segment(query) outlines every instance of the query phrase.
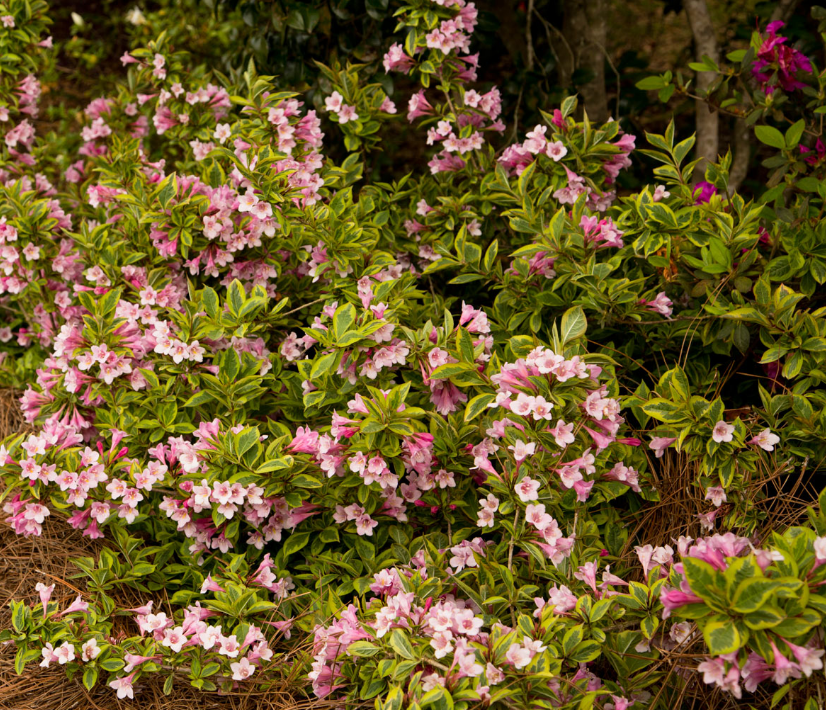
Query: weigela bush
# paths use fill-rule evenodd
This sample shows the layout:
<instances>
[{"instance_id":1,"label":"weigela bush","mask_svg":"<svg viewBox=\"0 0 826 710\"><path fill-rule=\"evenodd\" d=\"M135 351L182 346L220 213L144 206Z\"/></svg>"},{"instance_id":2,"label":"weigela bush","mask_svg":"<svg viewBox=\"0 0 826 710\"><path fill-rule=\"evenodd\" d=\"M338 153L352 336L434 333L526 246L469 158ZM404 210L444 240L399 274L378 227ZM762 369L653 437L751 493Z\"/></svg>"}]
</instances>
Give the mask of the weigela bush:
<instances>
[{"instance_id":1,"label":"weigela bush","mask_svg":"<svg viewBox=\"0 0 826 710\"><path fill-rule=\"evenodd\" d=\"M89 590L70 604L53 599L55 585L39 582L40 605L12 602L12 626L0 635L17 646L16 667L62 665L89 688L105 682L122 698L139 696L142 678L156 672L207 691L272 683L287 665L300 664L310 693L348 705L374 700L376 707L661 707L684 681L655 671L670 652L701 643L708 657L684 668L741 699L762 685L807 694L823 665L826 564L826 500L812 508L806 525L773 532L762 482L822 465L826 321L814 295L825 280L821 184L813 173L753 203L727 192L727 158L708 168L706 184L692 188L691 138L649 134L654 183L633 194L621 194L616 182L635 154L636 139L614 122L595 127L570 98L517 142L506 143L498 89L474 84L477 58L468 52L477 15L473 3L417 1L399 11L398 41L389 42L383 67L419 83L403 110L380 82L364 83L358 65L321 67L333 90L313 107L254 70L225 77L175 51L165 35L122 56L127 79L84 109L80 132L61 142L38 141L32 121L40 91L34 71L49 60L42 3L3 4L0 43L17 58L3 65L0 114L4 136L0 229L3 303L15 317L5 331L7 371L28 379L20 402L31 432L10 438L0 452L7 523L20 535L40 535L48 518L105 542L99 557L74 561ZM662 503L666 462L693 471L689 494L702 505L673 540L641 545L636 522ZM364 166L392 121L419 129L428 169L388 183ZM770 95L797 92L812 67L801 59ZM754 81L764 83L781 44L775 37L754 65ZM116 601L123 586L143 594L145 604L124 609ZM782 140L789 157L804 133L793 126ZM340 164L326 155L330 143L345 150ZM112 624L118 615L128 616L128 634Z\"/></svg>"}]
</instances>

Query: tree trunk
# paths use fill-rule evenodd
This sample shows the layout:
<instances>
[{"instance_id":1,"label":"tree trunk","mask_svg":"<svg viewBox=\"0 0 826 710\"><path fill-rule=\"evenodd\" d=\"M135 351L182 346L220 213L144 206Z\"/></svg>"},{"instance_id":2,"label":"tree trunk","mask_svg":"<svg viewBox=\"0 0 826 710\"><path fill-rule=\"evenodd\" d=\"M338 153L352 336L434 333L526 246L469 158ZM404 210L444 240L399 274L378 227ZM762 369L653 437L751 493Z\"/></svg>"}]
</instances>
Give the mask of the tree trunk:
<instances>
[{"instance_id":1,"label":"tree trunk","mask_svg":"<svg viewBox=\"0 0 826 710\"><path fill-rule=\"evenodd\" d=\"M574 56L573 67L566 67L567 78L569 82L574 69L584 69L593 75L592 80L578 88L584 109L592 121L601 123L607 120L608 112L605 79L606 5L605 0L565 0L564 7L563 33L570 49ZM564 52L559 56L562 59Z\"/></svg>"},{"instance_id":2,"label":"tree trunk","mask_svg":"<svg viewBox=\"0 0 826 710\"><path fill-rule=\"evenodd\" d=\"M780 0L780 1L774 10L771 17L771 21L780 21L787 22L791 17L799 1L800 0Z\"/></svg>"},{"instance_id":3,"label":"tree trunk","mask_svg":"<svg viewBox=\"0 0 826 710\"><path fill-rule=\"evenodd\" d=\"M711 109L704 101L696 100L696 129L697 137L696 146L697 156L700 160L695 172L695 178L701 180L707 164L717 160L719 149L719 114ZM702 55L707 55L716 62L719 62L719 51L714 29L705 0L684 0L684 5L694 39L697 61L701 61ZM714 72L698 72L696 86L700 95L704 94L715 80Z\"/></svg>"},{"instance_id":4,"label":"tree trunk","mask_svg":"<svg viewBox=\"0 0 826 710\"><path fill-rule=\"evenodd\" d=\"M573 73L579 68L587 71L594 76L588 83L579 86L580 106L587 112L589 119L595 122L603 122L607 120L608 114L605 78L606 4L605 0L563 0L562 31L554 27L549 18L545 26L552 29L553 35L549 37L556 60L559 86L569 89L573 86Z\"/></svg>"}]
</instances>

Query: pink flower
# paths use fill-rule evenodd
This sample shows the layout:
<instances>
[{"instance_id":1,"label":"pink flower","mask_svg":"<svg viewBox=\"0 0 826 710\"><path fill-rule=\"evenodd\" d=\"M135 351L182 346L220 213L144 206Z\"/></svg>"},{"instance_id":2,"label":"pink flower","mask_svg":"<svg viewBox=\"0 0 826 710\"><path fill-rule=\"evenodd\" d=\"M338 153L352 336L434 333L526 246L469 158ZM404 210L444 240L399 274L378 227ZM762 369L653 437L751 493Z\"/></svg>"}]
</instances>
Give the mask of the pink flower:
<instances>
[{"instance_id":1,"label":"pink flower","mask_svg":"<svg viewBox=\"0 0 826 710\"><path fill-rule=\"evenodd\" d=\"M91 638L82 644L81 648L82 652L81 657L83 661L87 662L96 658L101 653L102 649L97 646L97 639Z\"/></svg>"},{"instance_id":2,"label":"pink flower","mask_svg":"<svg viewBox=\"0 0 826 710\"><path fill-rule=\"evenodd\" d=\"M822 669L824 664L822 658L826 652L824 649L797 646L788 641L785 641L795 657L799 665L800 669L806 677L810 677L813 671Z\"/></svg>"},{"instance_id":3,"label":"pink flower","mask_svg":"<svg viewBox=\"0 0 826 710\"><path fill-rule=\"evenodd\" d=\"M667 612L670 612L688 604L703 603L702 599L692 593L674 589L669 589L663 586L663 590L660 596L660 600Z\"/></svg>"},{"instance_id":4,"label":"pink flower","mask_svg":"<svg viewBox=\"0 0 826 710\"><path fill-rule=\"evenodd\" d=\"M116 679L110 682L109 686L117 691L117 695L118 699L122 699L127 698L134 699L134 693L132 685L133 674L125 677Z\"/></svg>"},{"instance_id":5,"label":"pink flower","mask_svg":"<svg viewBox=\"0 0 826 710\"><path fill-rule=\"evenodd\" d=\"M548 142L545 149L547 156L556 162L558 162L567 155L567 149L561 141L556 141L554 142Z\"/></svg>"},{"instance_id":6,"label":"pink flower","mask_svg":"<svg viewBox=\"0 0 826 710\"><path fill-rule=\"evenodd\" d=\"M716 658L707 660L699 664L697 668L698 672L703 673L703 679L706 684L715 685L728 692L738 699L742 698L742 691L739 684L740 676L740 670L736 663L730 664L730 669L726 671L726 662L724 658Z\"/></svg>"},{"instance_id":7,"label":"pink flower","mask_svg":"<svg viewBox=\"0 0 826 710\"><path fill-rule=\"evenodd\" d=\"M243 657L239 662L229 664L232 672L232 679L236 681L242 681L247 679L252 676L255 670L255 666L251 665L247 657Z\"/></svg>"},{"instance_id":8,"label":"pink flower","mask_svg":"<svg viewBox=\"0 0 826 710\"><path fill-rule=\"evenodd\" d=\"M521 440L517 440L513 446L508 446L509 450L513 451L515 460L520 462L535 453L536 445L534 442L526 443Z\"/></svg>"},{"instance_id":9,"label":"pink flower","mask_svg":"<svg viewBox=\"0 0 826 710\"><path fill-rule=\"evenodd\" d=\"M339 121L340 124L345 124L349 122L359 120L359 116L354 107L343 103L338 113Z\"/></svg>"},{"instance_id":10,"label":"pink flower","mask_svg":"<svg viewBox=\"0 0 826 710\"><path fill-rule=\"evenodd\" d=\"M649 309L666 317L671 317L673 303L666 295L664 292L660 292L654 299L653 301L645 301L641 302Z\"/></svg>"},{"instance_id":11,"label":"pink flower","mask_svg":"<svg viewBox=\"0 0 826 710\"><path fill-rule=\"evenodd\" d=\"M392 45L384 56L383 63L386 73L393 71L399 71L405 73L409 72L410 68L416 63L409 57L405 53L402 45L398 43Z\"/></svg>"},{"instance_id":12,"label":"pink flower","mask_svg":"<svg viewBox=\"0 0 826 710\"><path fill-rule=\"evenodd\" d=\"M575 573L574 571L574 577L579 580L584 582L590 586L595 593L597 592L596 579L596 574L598 566L598 561L591 561L582 566L581 565Z\"/></svg>"},{"instance_id":13,"label":"pink flower","mask_svg":"<svg viewBox=\"0 0 826 710\"><path fill-rule=\"evenodd\" d=\"M73 661L75 658L74 645L68 642L62 642L64 643L53 652L53 659L57 661L60 665L64 665L69 662Z\"/></svg>"},{"instance_id":14,"label":"pink flower","mask_svg":"<svg viewBox=\"0 0 826 710\"><path fill-rule=\"evenodd\" d=\"M712 434L712 439L718 443L725 443L733 441L733 434L735 430L735 426L719 420L715 425Z\"/></svg>"},{"instance_id":15,"label":"pink flower","mask_svg":"<svg viewBox=\"0 0 826 710\"><path fill-rule=\"evenodd\" d=\"M653 437L648 447L655 452L656 458L662 458L667 448L677 441L677 437Z\"/></svg>"},{"instance_id":16,"label":"pink flower","mask_svg":"<svg viewBox=\"0 0 826 710\"><path fill-rule=\"evenodd\" d=\"M519 481L516 486L515 491L521 501L526 503L532 501L538 500L538 493L540 486L540 482L532 479L526 476Z\"/></svg>"},{"instance_id":17,"label":"pink flower","mask_svg":"<svg viewBox=\"0 0 826 710\"><path fill-rule=\"evenodd\" d=\"M811 62L805 55L795 48L786 45L787 38L776 33L785 25L781 20L768 23L766 30L766 35L762 40L762 44L757 53L757 58L752 67L752 73L757 82L766 94L772 94L778 85L783 91L790 92L801 89L805 89L807 85L796 78L798 72L812 73L813 69Z\"/></svg>"},{"instance_id":18,"label":"pink flower","mask_svg":"<svg viewBox=\"0 0 826 710\"><path fill-rule=\"evenodd\" d=\"M165 630L162 645L168 648L175 653L179 653L188 639L183 632L183 628L179 626L179 627L170 628Z\"/></svg>"},{"instance_id":19,"label":"pink flower","mask_svg":"<svg viewBox=\"0 0 826 710\"><path fill-rule=\"evenodd\" d=\"M512 664L515 668L519 669L523 668L529 664L532 658L532 652L519 643L511 644L506 653L506 658L508 662Z\"/></svg>"},{"instance_id":20,"label":"pink flower","mask_svg":"<svg viewBox=\"0 0 826 710\"><path fill-rule=\"evenodd\" d=\"M365 513L357 518L356 521L357 534L364 536L373 536L373 529L378 526L378 521L373 520L370 515Z\"/></svg>"},{"instance_id":21,"label":"pink flower","mask_svg":"<svg viewBox=\"0 0 826 710\"><path fill-rule=\"evenodd\" d=\"M428 115L432 114L433 110L431 106L425 97L423 89L409 99L407 118L411 122L420 116Z\"/></svg>"},{"instance_id":22,"label":"pink flower","mask_svg":"<svg viewBox=\"0 0 826 710\"><path fill-rule=\"evenodd\" d=\"M556 444L562 448L566 448L568 444L574 443L575 439L575 435L573 434L574 422L566 424L563 420L559 419L555 428L549 430L549 432L554 438Z\"/></svg>"},{"instance_id":23,"label":"pink flower","mask_svg":"<svg viewBox=\"0 0 826 710\"><path fill-rule=\"evenodd\" d=\"M774 664L775 668L773 676L773 681L779 685L785 684L789 678L801 678L801 670L799 666L785 657L777 648L773 641L768 641L771 647L774 655Z\"/></svg>"},{"instance_id":24,"label":"pink flower","mask_svg":"<svg viewBox=\"0 0 826 710\"><path fill-rule=\"evenodd\" d=\"M61 616L71 613L78 612L84 612L88 611L88 603L82 600L82 596L78 595L77 599L65 610L58 615Z\"/></svg>"},{"instance_id":25,"label":"pink flower","mask_svg":"<svg viewBox=\"0 0 826 710\"><path fill-rule=\"evenodd\" d=\"M774 450L775 445L780 442L780 437L775 434L768 428L766 428L757 435L752 438L749 443L758 446L764 450L770 452Z\"/></svg>"},{"instance_id":26,"label":"pink flower","mask_svg":"<svg viewBox=\"0 0 826 710\"><path fill-rule=\"evenodd\" d=\"M47 586L39 581L36 585L35 590L39 593L39 597L43 608L43 617L45 618L48 603L50 599L55 586L54 584Z\"/></svg>"},{"instance_id":27,"label":"pink flower","mask_svg":"<svg viewBox=\"0 0 826 710\"><path fill-rule=\"evenodd\" d=\"M694 187L695 203L696 205L709 203L713 195L717 194L717 191L714 185L705 181L701 181Z\"/></svg>"},{"instance_id":28,"label":"pink flower","mask_svg":"<svg viewBox=\"0 0 826 710\"><path fill-rule=\"evenodd\" d=\"M715 506L719 508L727 499L725 491L722 487L717 486L713 487L709 487L706 492L705 500L711 500Z\"/></svg>"}]
</instances>

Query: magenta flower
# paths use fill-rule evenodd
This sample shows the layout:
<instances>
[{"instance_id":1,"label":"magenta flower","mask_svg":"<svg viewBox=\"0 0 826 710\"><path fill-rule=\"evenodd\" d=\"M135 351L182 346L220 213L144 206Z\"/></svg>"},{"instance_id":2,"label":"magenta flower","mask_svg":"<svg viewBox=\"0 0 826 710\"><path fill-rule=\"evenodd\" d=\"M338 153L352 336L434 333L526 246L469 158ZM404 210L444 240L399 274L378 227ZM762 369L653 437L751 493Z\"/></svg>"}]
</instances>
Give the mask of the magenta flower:
<instances>
[{"instance_id":1,"label":"magenta flower","mask_svg":"<svg viewBox=\"0 0 826 710\"><path fill-rule=\"evenodd\" d=\"M705 181L702 181L696 184L694 190L695 205L704 204L710 202L711 197L717 193L715 186L710 183Z\"/></svg>"},{"instance_id":2,"label":"magenta flower","mask_svg":"<svg viewBox=\"0 0 826 710\"><path fill-rule=\"evenodd\" d=\"M813 70L811 62L803 53L786 45L787 38L776 33L785 23L779 21L768 23L766 30L766 34L757 53L757 58L752 67L752 73L759 86L767 94L772 94L777 86L788 92L806 88L806 84L796 79L797 72L811 73Z\"/></svg>"}]
</instances>

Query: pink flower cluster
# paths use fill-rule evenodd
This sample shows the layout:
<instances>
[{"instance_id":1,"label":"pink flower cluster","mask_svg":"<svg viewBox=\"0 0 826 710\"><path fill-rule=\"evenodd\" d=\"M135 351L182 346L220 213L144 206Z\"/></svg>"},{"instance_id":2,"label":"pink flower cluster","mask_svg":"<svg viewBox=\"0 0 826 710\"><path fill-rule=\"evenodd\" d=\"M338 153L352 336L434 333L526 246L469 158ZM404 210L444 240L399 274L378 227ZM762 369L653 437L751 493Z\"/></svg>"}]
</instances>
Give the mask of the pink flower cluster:
<instances>
[{"instance_id":1,"label":"pink flower cluster","mask_svg":"<svg viewBox=\"0 0 826 710\"><path fill-rule=\"evenodd\" d=\"M567 155L568 149L561 140L550 141L546 138L547 126L537 125L533 130L527 133L525 141L507 147L499 159L509 172L519 175L535 160L537 155L543 154L555 162L558 162Z\"/></svg>"},{"instance_id":2,"label":"pink flower cluster","mask_svg":"<svg viewBox=\"0 0 826 710\"><path fill-rule=\"evenodd\" d=\"M490 685L504 681L503 672L491 664L484 665L474 645L488 645L488 634L482 631L484 622L473 602L446 595L436 599L428 598L423 605L416 603L416 594L403 590L402 577L412 577L415 573L425 580L426 574L423 558L414 557L412 561L417 570L384 570L374 575L375 583L370 587L378 597L370 606L374 621L362 621L353 605L341 613L341 618L328 627L316 626L313 653L315 660L310 676L316 696L325 697L337 688L342 659L346 657L348 647L356 641L384 637L394 629L400 629L417 638L429 639L428 647L437 665L429 666L425 660L425 673L422 679L424 692L438 685L443 686L451 679L457 680L464 677L480 678L485 674ZM486 693L487 686L480 686Z\"/></svg>"}]
</instances>

